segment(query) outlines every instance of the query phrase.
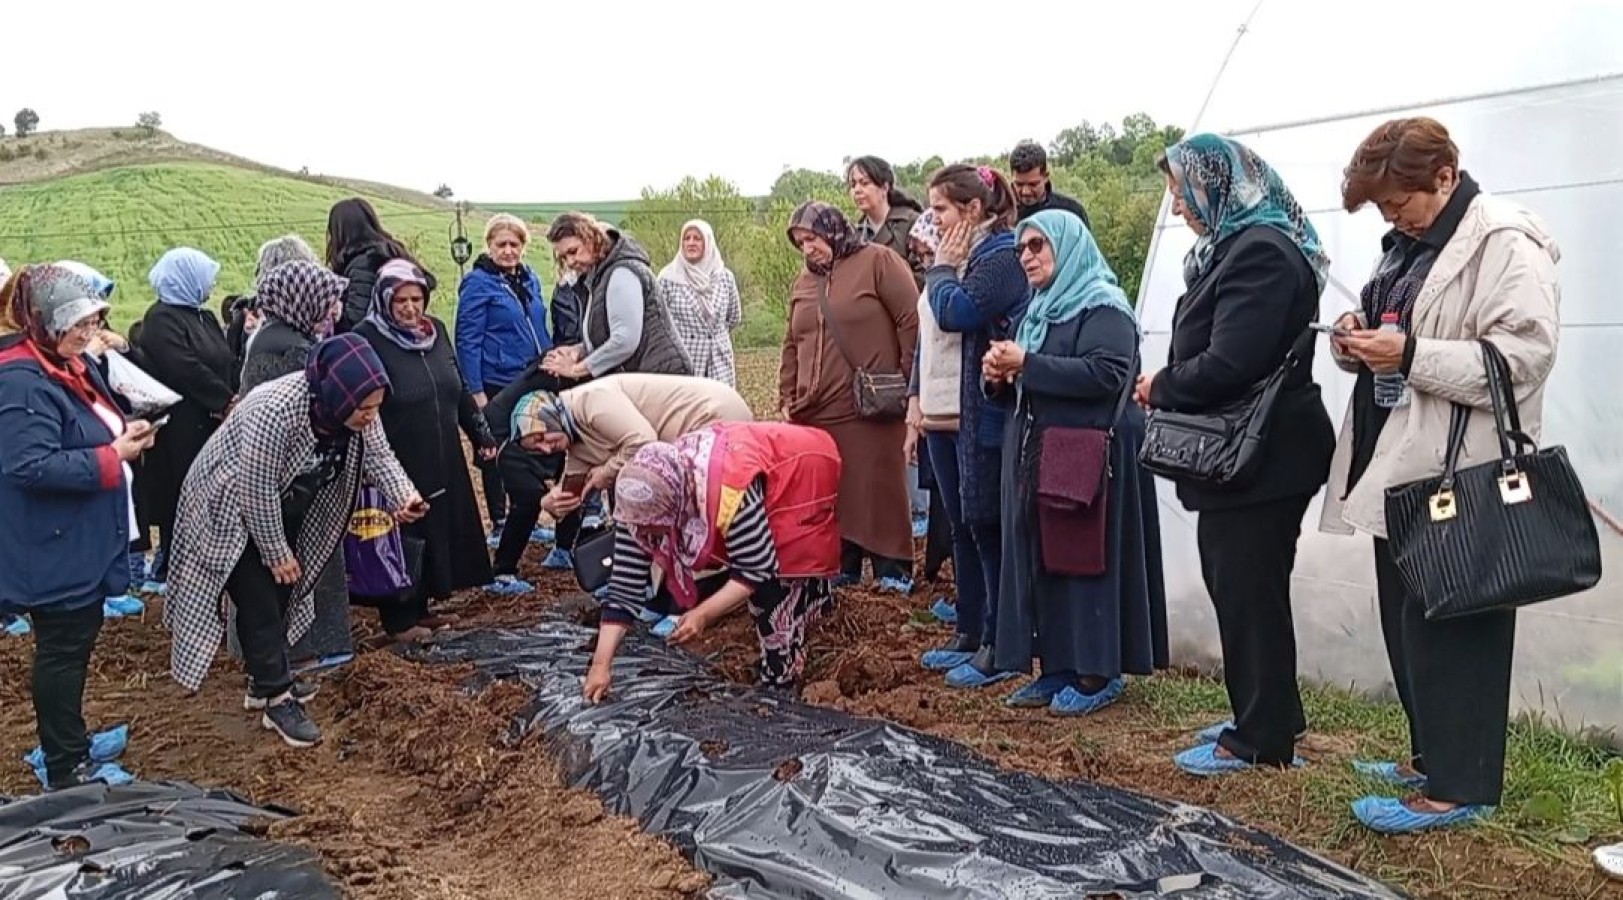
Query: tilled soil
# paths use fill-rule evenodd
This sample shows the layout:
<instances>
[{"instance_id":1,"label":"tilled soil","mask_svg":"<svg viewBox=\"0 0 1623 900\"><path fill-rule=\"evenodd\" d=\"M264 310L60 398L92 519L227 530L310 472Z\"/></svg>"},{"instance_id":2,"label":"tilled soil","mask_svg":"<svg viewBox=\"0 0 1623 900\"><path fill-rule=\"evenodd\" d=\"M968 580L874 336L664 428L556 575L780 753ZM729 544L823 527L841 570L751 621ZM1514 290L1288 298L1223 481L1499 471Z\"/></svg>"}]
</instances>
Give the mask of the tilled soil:
<instances>
[{"instance_id":1,"label":"tilled soil","mask_svg":"<svg viewBox=\"0 0 1623 900\"><path fill-rule=\"evenodd\" d=\"M533 738L510 746L507 723L526 698L518 686L499 683L472 697L461 690L467 669L412 663L386 650L371 651L323 680L324 690L310 707L327 740L316 750L292 750L259 729L256 715L241 711L241 669L223 657L200 696L188 697L167 677L169 645L155 602L144 620L109 620L93 659L86 706L92 728L129 721L133 733L125 764L144 779L176 778L234 790L257 802L293 807L303 815L273 827L271 837L312 848L348 896L360 898L582 898L672 898L701 895L710 882L667 844L640 832L631 820L606 814L595 795L563 787L549 755ZM1204 780L1181 775L1169 760L1206 721L1169 722L1137 703L1132 686L1124 701L1081 722L1004 708L1001 701L1019 681L977 692L951 691L917 664L919 654L946 639L948 627L927 624L928 591L906 598L851 590L814 629L803 695L809 702L892 721L961 742L1001 765L1057 779L1082 778L1218 810L1425 897L1623 897L1592 871L1582 849L1558 850L1521 844L1492 829L1398 839L1372 837L1349 824L1344 806L1317 796L1305 771ZM27 685L32 641L7 637L0 642L0 757L16 760L36 743ZM451 604L463 627L518 625L534 621L540 606L580 595L567 575L536 573L533 554L526 572L541 586L540 597L501 597L475 592ZM757 643L748 618L738 615L712 628L695 651L712 656L725 676L752 682ZM1313 766L1346 765L1353 736L1332 732L1310 734L1302 753ZM38 792L31 773L20 762L0 763L0 795ZM369 610L356 610L357 640L376 643L376 625Z\"/></svg>"},{"instance_id":2,"label":"tilled soil","mask_svg":"<svg viewBox=\"0 0 1623 900\"><path fill-rule=\"evenodd\" d=\"M548 754L532 740L508 746L508 722L525 699L522 687L499 683L471 697L458 688L469 672L458 667L416 664L384 649L361 653L355 662L322 678L323 690L309 708L326 735L321 747L294 751L259 727L258 714L243 712L241 668L223 656L200 695L190 698L167 677L170 644L155 600L143 620L108 620L93 658L85 710L92 729L128 721L132 743L123 761L131 771L148 780L175 779L231 789L259 803L292 807L303 815L272 827L271 837L315 850L346 896L376 900L474 900L657 898L665 900L700 894L710 883L666 843L642 833L630 819L606 815L596 795L564 788ZM0 761L0 794L36 794L40 786L19 758L37 743L28 686L32 640L0 637ZM534 619L540 599L495 597L477 592L452 606L465 625L515 624ZM356 610L357 639L378 637L370 611ZM542 580L561 588L561 580L551 575Z\"/></svg>"}]
</instances>

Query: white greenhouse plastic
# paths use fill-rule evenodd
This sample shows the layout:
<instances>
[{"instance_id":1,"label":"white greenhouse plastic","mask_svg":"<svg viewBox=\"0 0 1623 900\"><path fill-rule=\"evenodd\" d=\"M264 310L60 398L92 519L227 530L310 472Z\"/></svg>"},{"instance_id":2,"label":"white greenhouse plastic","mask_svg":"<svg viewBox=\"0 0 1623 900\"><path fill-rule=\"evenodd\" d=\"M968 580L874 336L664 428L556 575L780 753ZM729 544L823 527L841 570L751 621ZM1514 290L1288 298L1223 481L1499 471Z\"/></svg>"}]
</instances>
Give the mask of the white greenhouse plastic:
<instances>
[{"instance_id":1,"label":"white greenhouse plastic","mask_svg":"<svg viewBox=\"0 0 1623 900\"><path fill-rule=\"evenodd\" d=\"M1543 443L1566 445L1595 506L1623 520L1623 403L1616 392L1623 381L1623 215L1623 2L1547 2L1498 16L1476 3L1367 0L1359 4L1276 3L1259 6L1218 80L1197 129L1228 134L1250 145L1276 168L1309 212L1333 260L1332 283L1320 301L1325 322L1350 308L1377 255L1385 225L1371 208L1349 216L1339 206L1341 170L1360 141L1380 122L1400 115L1426 114L1445 122L1461 148L1463 166L1490 192L1511 196L1544 217L1561 246L1562 328L1558 363L1549 386ZM1590 593L1526 609L1519 623L1513 707L1541 711L1570 729L1623 727L1623 535L1600 523L1606 576ZM1294 603L1300 667L1305 678L1388 694L1391 682L1380 633L1369 539L1321 534L1317 501L1306 518L1296 573ZM1213 665L1220 657L1214 616L1199 576L1193 516L1183 510L1164 481L1159 493L1175 661ZM1193 238L1164 202L1139 299L1150 371L1166 358L1172 310L1183 289L1180 264ZM1315 369L1333 420L1339 427L1353 380L1333 367L1321 346Z\"/></svg>"}]
</instances>

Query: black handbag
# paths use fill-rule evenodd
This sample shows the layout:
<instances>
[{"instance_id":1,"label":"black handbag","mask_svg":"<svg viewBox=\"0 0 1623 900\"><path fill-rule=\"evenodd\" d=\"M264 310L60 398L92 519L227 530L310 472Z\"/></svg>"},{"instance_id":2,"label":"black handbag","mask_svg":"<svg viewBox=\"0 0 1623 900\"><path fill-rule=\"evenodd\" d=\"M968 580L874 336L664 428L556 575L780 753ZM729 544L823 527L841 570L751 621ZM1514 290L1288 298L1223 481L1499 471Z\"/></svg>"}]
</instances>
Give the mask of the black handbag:
<instances>
[{"instance_id":1,"label":"black handbag","mask_svg":"<svg viewBox=\"0 0 1623 900\"><path fill-rule=\"evenodd\" d=\"M1195 413L1155 410L1147 415L1145 437L1139 453L1140 465L1151 472L1177 482L1212 487L1242 487L1256 472L1266 440L1274 407L1285 380L1309 349L1316 332L1307 328L1294 342L1280 367L1256 385L1241 399L1209 412Z\"/></svg>"},{"instance_id":2,"label":"black handbag","mask_svg":"<svg viewBox=\"0 0 1623 900\"><path fill-rule=\"evenodd\" d=\"M828 292L829 277L822 277L819 283L819 301L822 320L830 330L836 348L854 372L853 382L854 402L857 414L861 419L882 421L904 419L907 410L909 385L908 378L899 371L879 371L858 366L849 352L837 319L831 313Z\"/></svg>"},{"instance_id":3,"label":"black handbag","mask_svg":"<svg viewBox=\"0 0 1623 900\"><path fill-rule=\"evenodd\" d=\"M584 531L578 536L573 551L573 570L580 587L588 593L594 593L607 585L612 577L616 536L616 528L611 524L589 532Z\"/></svg>"},{"instance_id":4,"label":"black handbag","mask_svg":"<svg viewBox=\"0 0 1623 900\"><path fill-rule=\"evenodd\" d=\"M1481 339L1501 458L1463 469L1457 467L1471 412L1469 406L1453 405L1445 466L1442 475L1386 489L1385 510L1391 552L1408 594L1422 602L1427 620L1437 620L1518 607L1573 594L1592 588L1602 576L1598 534L1581 484L1563 446L1539 448L1522 429L1508 365L1498 348Z\"/></svg>"}]
</instances>

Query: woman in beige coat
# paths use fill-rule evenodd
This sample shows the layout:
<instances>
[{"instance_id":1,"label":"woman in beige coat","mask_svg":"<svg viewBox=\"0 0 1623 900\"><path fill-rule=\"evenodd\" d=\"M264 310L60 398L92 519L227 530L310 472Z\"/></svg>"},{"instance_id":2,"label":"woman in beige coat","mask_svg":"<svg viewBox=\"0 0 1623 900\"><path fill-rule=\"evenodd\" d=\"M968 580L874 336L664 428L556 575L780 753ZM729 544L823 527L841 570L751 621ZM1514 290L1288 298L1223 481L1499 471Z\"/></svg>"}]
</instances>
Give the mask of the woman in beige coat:
<instances>
[{"instance_id":1,"label":"woman in beige coat","mask_svg":"<svg viewBox=\"0 0 1623 900\"><path fill-rule=\"evenodd\" d=\"M1337 363L1358 378L1334 458L1323 522L1325 530L1373 535L1381 622L1396 687L1410 724L1410 760L1354 763L1366 774L1416 792L1402 800L1371 796L1354 802L1353 812L1367 827L1386 833L1406 833L1467 823L1488 814L1501 798L1516 613L1497 610L1438 621L1427 620L1420 601L1405 590L1385 536L1384 495L1388 488L1441 474L1453 405L1492 410L1478 339L1488 339L1507 359L1525 431L1537 440L1544 401L1544 383L1555 363L1559 323L1556 244L1538 217L1509 201L1483 193L1459 164L1459 151L1442 124L1425 117L1385 122L1362 143L1345 172L1343 199L1348 212L1373 202L1393 228L1383 240L1384 255L1362 293L1362 309L1345 315L1336 323L1351 334L1331 340ZM1491 414L1470 417L1463 455L1478 460L1498 457L1498 448Z\"/></svg>"},{"instance_id":2,"label":"woman in beige coat","mask_svg":"<svg viewBox=\"0 0 1623 900\"><path fill-rule=\"evenodd\" d=\"M716 422L752 422L754 414L737 390L716 380L692 376L626 373L597 379L556 394L539 390L520 399L512 415L514 440L532 453L568 453L563 478L542 501L543 509L560 519L579 506L588 492L611 488L619 471L642 446L655 441L672 442L683 435Z\"/></svg>"}]
</instances>

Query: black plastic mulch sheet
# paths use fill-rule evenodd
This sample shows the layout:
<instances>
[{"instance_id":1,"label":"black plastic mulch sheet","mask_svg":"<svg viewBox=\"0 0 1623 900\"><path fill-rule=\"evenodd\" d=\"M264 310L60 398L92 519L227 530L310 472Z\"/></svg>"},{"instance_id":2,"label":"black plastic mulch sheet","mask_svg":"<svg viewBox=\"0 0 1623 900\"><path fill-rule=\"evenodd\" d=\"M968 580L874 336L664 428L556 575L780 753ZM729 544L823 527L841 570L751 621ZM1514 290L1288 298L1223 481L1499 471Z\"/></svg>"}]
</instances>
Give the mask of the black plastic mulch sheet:
<instances>
[{"instance_id":1,"label":"black plastic mulch sheet","mask_svg":"<svg viewBox=\"0 0 1623 900\"><path fill-rule=\"evenodd\" d=\"M620 654L612 698L595 708L580 700L589 631L550 619L532 630L475 632L439 642L428 659L472 662L491 678L521 679L537 693L518 728L541 728L558 751L568 780L599 793L612 811L636 817L648 831L670 839L718 881L712 897L901 898L1185 897L1193 898L1389 898L1403 895L1280 840L1205 810L1084 782L1059 783L999 769L958 744L890 724L803 704L721 680L701 659L653 640L630 636Z\"/></svg>"},{"instance_id":2,"label":"black plastic mulch sheet","mask_svg":"<svg viewBox=\"0 0 1623 900\"><path fill-rule=\"evenodd\" d=\"M227 791L207 791L184 782L139 782L116 788L98 784L8 801L0 800L0 900L91 898L98 900L207 900L232 898L322 900L341 897L311 852L263 840L264 824L290 815L283 810L256 807Z\"/></svg>"}]
</instances>

